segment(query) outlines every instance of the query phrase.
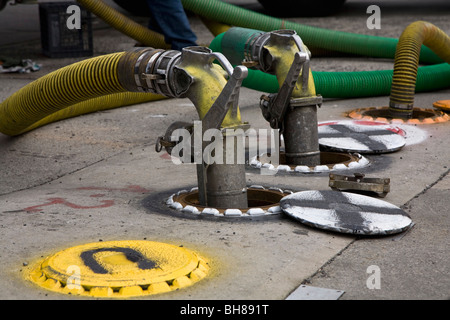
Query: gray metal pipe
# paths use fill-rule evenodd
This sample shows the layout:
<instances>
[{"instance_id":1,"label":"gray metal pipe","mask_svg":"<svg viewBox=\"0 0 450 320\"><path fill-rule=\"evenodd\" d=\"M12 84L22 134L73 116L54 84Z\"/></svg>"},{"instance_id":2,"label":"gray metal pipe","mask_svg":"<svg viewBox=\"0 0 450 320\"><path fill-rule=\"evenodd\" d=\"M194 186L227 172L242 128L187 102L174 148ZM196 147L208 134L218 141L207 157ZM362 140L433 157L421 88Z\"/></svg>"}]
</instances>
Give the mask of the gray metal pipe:
<instances>
[{"instance_id":1,"label":"gray metal pipe","mask_svg":"<svg viewBox=\"0 0 450 320\"><path fill-rule=\"evenodd\" d=\"M206 183L207 205L216 208L248 208L248 200L245 173L245 160L239 157L241 150L238 149L244 147L239 143L240 135L237 136L224 136L223 143L223 155L224 163L219 164L215 163L208 165L206 171ZM226 143L233 139L232 143Z\"/></svg>"},{"instance_id":2,"label":"gray metal pipe","mask_svg":"<svg viewBox=\"0 0 450 320\"><path fill-rule=\"evenodd\" d=\"M300 165L313 166L320 165L320 152L318 138L317 105L308 105L289 108L284 119L284 130L283 135L285 147L286 163L292 165Z\"/></svg>"}]
</instances>

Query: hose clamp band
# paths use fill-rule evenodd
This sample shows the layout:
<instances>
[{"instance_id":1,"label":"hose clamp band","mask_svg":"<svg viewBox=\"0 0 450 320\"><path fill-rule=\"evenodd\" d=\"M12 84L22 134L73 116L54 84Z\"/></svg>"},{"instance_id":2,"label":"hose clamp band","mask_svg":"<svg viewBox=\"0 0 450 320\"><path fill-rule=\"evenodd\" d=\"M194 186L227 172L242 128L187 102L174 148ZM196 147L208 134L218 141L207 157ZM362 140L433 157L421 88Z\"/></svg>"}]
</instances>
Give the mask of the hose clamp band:
<instances>
[{"instance_id":1,"label":"hose clamp band","mask_svg":"<svg viewBox=\"0 0 450 320\"><path fill-rule=\"evenodd\" d=\"M262 42L263 44L267 41L268 37L267 33L255 33L250 37L248 38L244 46L244 55L245 61L258 61L259 53L259 51L262 46L260 43Z\"/></svg>"},{"instance_id":2,"label":"hose clamp band","mask_svg":"<svg viewBox=\"0 0 450 320\"><path fill-rule=\"evenodd\" d=\"M140 55L138 59L136 61L134 68L134 77L137 89L139 92L143 92L147 91L144 89L144 87L141 82L141 78L139 72L139 68L143 59L148 53L149 52L144 52L144 53Z\"/></svg>"},{"instance_id":3,"label":"hose clamp band","mask_svg":"<svg viewBox=\"0 0 450 320\"><path fill-rule=\"evenodd\" d=\"M247 41L245 45L244 56L247 61L257 61L259 64L255 66L260 70L263 70L263 63L262 54L263 48L266 44L270 38L270 33L257 33L250 37Z\"/></svg>"},{"instance_id":4,"label":"hose clamp band","mask_svg":"<svg viewBox=\"0 0 450 320\"><path fill-rule=\"evenodd\" d=\"M148 75L153 75L153 67L156 60L161 56L163 52L159 52L159 53L152 56L147 63L146 69L145 70L145 74ZM153 93L157 93L157 91L153 83L152 78L154 77L148 76L145 77L146 85L147 89L151 92Z\"/></svg>"},{"instance_id":5,"label":"hose clamp band","mask_svg":"<svg viewBox=\"0 0 450 320\"><path fill-rule=\"evenodd\" d=\"M171 88L169 78L173 72L173 68L178 62L181 55L181 52L174 50L169 50L160 54L154 62L155 63L148 64L147 70L151 70L150 74L156 75L155 77L148 79L150 88L155 90L156 93L172 97L176 97L175 91Z\"/></svg>"},{"instance_id":6,"label":"hose clamp band","mask_svg":"<svg viewBox=\"0 0 450 320\"><path fill-rule=\"evenodd\" d=\"M403 112L411 112L413 109L414 105L412 104L402 104L396 103L391 101L389 104L389 108L391 109L395 109L396 111Z\"/></svg>"}]
</instances>

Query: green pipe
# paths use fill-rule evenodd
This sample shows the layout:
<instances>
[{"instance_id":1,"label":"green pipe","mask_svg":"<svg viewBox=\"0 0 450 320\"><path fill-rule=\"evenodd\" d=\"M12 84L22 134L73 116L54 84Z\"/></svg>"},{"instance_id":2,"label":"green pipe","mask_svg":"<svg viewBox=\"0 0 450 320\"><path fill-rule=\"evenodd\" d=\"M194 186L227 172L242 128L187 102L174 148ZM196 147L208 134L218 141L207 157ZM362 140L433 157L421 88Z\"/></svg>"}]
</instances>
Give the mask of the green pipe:
<instances>
[{"instance_id":1,"label":"green pipe","mask_svg":"<svg viewBox=\"0 0 450 320\"><path fill-rule=\"evenodd\" d=\"M129 93L120 66L134 60L136 56L132 53L116 53L86 60L61 69L41 78L26 86L0 104L0 132L10 135L16 135L53 121L93 111L141 102L161 99L161 96ZM264 15L215 0L182 0L185 8L194 12L206 19L266 31L282 29L294 29L308 46L328 50L384 58L394 58L398 39L376 37L335 31L306 26ZM344 98L367 96L386 95L390 92L393 75L392 69L383 71L339 72L313 72L316 90L325 97ZM152 46L168 46L162 41L162 36L133 23L127 18L110 9L101 1L80 0L79 3L86 6L117 29L132 37ZM417 75L416 92L442 89L450 86L450 67L447 63L418 68ZM249 69L248 77L244 81L243 85L257 90L273 93L278 92L278 83L276 77L256 70ZM442 62L442 60L425 46L421 46L420 61L428 63ZM222 52L223 33L214 39L210 46L213 51ZM240 55L244 43L234 43Z\"/></svg>"},{"instance_id":2,"label":"green pipe","mask_svg":"<svg viewBox=\"0 0 450 320\"><path fill-rule=\"evenodd\" d=\"M317 93L321 94L324 98L350 98L389 95L391 88L393 77L393 70L381 70L377 71L335 72L324 72L312 71ZM224 37L225 33L219 35L211 42L210 47L211 50L224 53L230 62L236 64L240 62L244 56L245 44L248 38L262 31L245 29L239 35L231 29L242 29L243 28L232 28L228 31L237 36L232 38L228 37ZM416 91L421 92L443 89L450 86L450 65L446 63L419 67L417 74ZM243 82L243 86L260 91L271 93L275 93L279 90L278 82L275 76L256 70L249 69L248 76Z\"/></svg>"},{"instance_id":3,"label":"green pipe","mask_svg":"<svg viewBox=\"0 0 450 320\"><path fill-rule=\"evenodd\" d=\"M291 29L296 31L308 47L315 48L320 48L328 50L360 55L370 57L394 59L397 45L399 39L394 38L382 37L351 33L320 28L300 24L290 21L268 16L230 4L216 0L182 0L184 8L208 19L228 24L234 26L265 31L265 32L282 29ZM424 46L421 51L421 62L433 64L444 62L428 48Z\"/></svg>"}]
</instances>

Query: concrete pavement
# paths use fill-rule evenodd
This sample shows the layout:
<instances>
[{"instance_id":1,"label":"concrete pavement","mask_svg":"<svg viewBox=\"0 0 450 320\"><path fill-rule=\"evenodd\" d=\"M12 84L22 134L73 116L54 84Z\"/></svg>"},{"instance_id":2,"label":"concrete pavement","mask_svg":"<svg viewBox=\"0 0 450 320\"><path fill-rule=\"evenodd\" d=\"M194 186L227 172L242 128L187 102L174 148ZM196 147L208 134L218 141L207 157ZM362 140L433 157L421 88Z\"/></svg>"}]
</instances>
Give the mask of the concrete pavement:
<instances>
[{"instance_id":1,"label":"concrete pavement","mask_svg":"<svg viewBox=\"0 0 450 320\"><path fill-rule=\"evenodd\" d=\"M14 138L0 134L0 273L0 299L79 299L73 296L56 293L40 288L23 277L31 266L42 258L72 246L93 242L113 240L149 240L181 245L207 258L211 267L208 277L189 287L172 292L137 299L262 300L283 300L301 284L344 291L340 299L358 300L363 299L448 299L450 290L449 262L449 190L450 150L446 141L450 132L450 123L402 126L407 134L407 145L398 152L367 157L371 164L362 170L368 176L391 178L391 190L384 200L402 208L411 216L415 226L405 233L384 237L360 237L321 230L306 226L283 215L261 220L195 219L188 215L181 217L165 206L164 202L172 193L196 186L196 167L189 165L177 166L165 155L154 151L155 140L175 120L194 120L198 117L192 103L186 99L168 99L94 113L54 123ZM382 11L382 26L380 30L366 29L367 15L365 11L370 1L349 1L341 12L332 17L291 19L301 23L352 32L392 37L397 37L410 22L427 19L450 35L449 6L447 1L434 1L433 5L407 1L378 1ZM34 35L19 42L2 42L1 55L20 55L42 64L42 69L35 74L0 74L0 96L2 101L23 86L47 73L84 58L49 59L41 55L39 38ZM248 167L246 178L249 185L261 185L296 191L328 189L328 173L264 176ZM319 121L349 120L344 113L357 108L388 105L388 96L354 99L326 99L318 113ZM337 58L312 58L311 69L319 71L343 71L392 69L393 61L341 57ZM94 32L95 55L130 49L136 42L99 22ZM260 92L242 87L240 98L242 118L256 128L269 128L259 109ZM450 89L415 95L416 106L431 108L434 101L450 98ZM200 43L207 44L214 38L196 16L189 16ZM261 11L256 1L242 0L232 2Z\"/></svg>"}]
</instances>

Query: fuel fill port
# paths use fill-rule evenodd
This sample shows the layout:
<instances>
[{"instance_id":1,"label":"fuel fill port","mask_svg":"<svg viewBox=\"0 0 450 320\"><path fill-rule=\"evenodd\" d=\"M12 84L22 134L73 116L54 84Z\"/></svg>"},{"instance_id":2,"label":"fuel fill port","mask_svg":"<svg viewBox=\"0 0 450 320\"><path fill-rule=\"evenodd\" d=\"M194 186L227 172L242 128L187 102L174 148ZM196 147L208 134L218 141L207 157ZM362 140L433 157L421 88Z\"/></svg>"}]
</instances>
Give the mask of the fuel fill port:
<instances>
[{"instance_id":1,"label":"fuel fill port","mask_svg":"<svg viewBox=\"0 0 450 320\"><path fill-rule=\"evenodd\" d=\"M320 164L315 166L297 165L288 164L286 158L284 151L280 151L279 158L279 165L270 163L270 156L264 155L257 156L250 160L250 166L253 168L268 172L275 174L281 173L282 174L294 174L317 173L331 172L340 170L359 169L368 166L370 161L359 153L344 153L320 151Z\"/></svg>"},{"instance_id":2,"label":"fuel fill port","mask_svg":"<svg viewBox=\"0 0 450 320\"><path fill-rule=\"evenodd\" d=\"M166 204L170 209L179 211L183 214L200 217L238 218L255 218L274 217L279 216L282 212L280 208L280 200L284 197L294 192L290 190L284 190L274 187L265 187L257 185L253 185L247 188L247 196L248 206L244 208L215 208L207 206L203 206L199 204L199 197L198 188L193 188L190 190L182 190L172 195L167 199Z\"/></svg>"},{"instance_id":3,"label":"fuel fill port","mask_svg":"<svg viewBox=\"0 0 450 320\"><path fill-rule=\"evenodd\" d=\"M206 277L210 268L207 261L196 253L183 247L164 243L142 240L123 240L121 241L107 241L76 246L61 251L49 256L42 261L31 267L28 276L31 281L44 289L63 294L97 298L125 298L165 293L184 288L192 285Z\"/></svg>"}]
</instances>

